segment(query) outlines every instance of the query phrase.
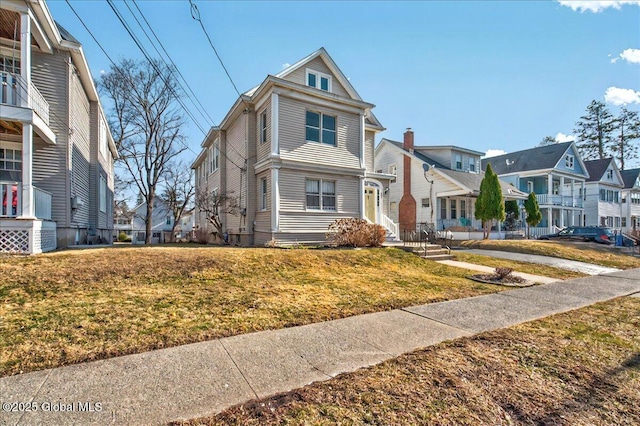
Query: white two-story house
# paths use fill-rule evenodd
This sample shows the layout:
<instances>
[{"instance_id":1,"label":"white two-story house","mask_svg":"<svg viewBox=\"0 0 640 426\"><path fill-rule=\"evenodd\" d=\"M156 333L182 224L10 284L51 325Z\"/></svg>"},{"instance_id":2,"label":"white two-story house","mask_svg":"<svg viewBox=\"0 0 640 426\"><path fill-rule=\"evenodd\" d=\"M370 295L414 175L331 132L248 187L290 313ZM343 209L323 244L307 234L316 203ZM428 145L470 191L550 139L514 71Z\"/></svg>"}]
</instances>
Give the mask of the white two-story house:
<instances>
[{"instance_id":1,"label":"white two-story house","mask_svg":"<svg viewBox=\"0 0 640 426\"><path fill-rule=\"evenodd\" d=\"M225 234L231 243L246 245L313 243L324 243L329 225L338 218L366 218L397 232L396 226L382 211L384 189L393 176L374 172L374 141L376 133L385 130L372 112L374 105L363 100L323 47L277 74L267 76L261 84L246 92L236 101L218 127L212 129L202 143L202 151L192 165L195 170L197 192L216 192L235 199L238 214L221 214ZM196 229L212 231L205 217L196 207Z\"/></svg>"},{"instance_id":2,"label":"white two-story house","mask_svg":"<svg viewBox=\"0 0 640 426\"><path fill-rule=\"evenodd\" d=\"M414 132L408 128L401 143L383 138L375 149L375 168L378 173L386 173L396 175L396 182L391 182L386 190L388 194L388 205L384 205L384 212L388 211L391 219L399 223L402 234L427 226L439 231L448 230L452 232L454 239L482 238L482 222L475 219L475 204L484 174L480 167L482 153L458 146L440 146L414 145ZM527 195L513 186L500 181L504 200L524 200ZM500 233L496 232L491 238L500 238Z\"/></svg>"},{"instance_id":3,"label":"white two-story house","mask_svg":"<svg viewBox=\"0 0 640 426\"><path fill-rule=\"evenodd\" d=\"M552 232L570 225L585 225L584 208L586 181L589 177L586 167L575 146L572 142L560 143L514 152L499 156L488 158L482 160L483 169L490 163L494 171L501 180L512 184L521 191L527 193L535 192L542 216L542 220L538 226L530 229L530 233L532 237Z\"/></svg>"},{"instance_id":4,"label":"white two-story house","mask_svg":"<svg viewBox=\"0 0 640 426\"><path fill-rule=\"evenodd\" d=\"M113 165L117 153L80 43L55 22L43 0L1 0L0 9L0 252L21 253L37 253L71 245L86 243L89 235L104 243L112 241L113 223Z\"/></svg>"},{"instance_id":5,"label":"white two-story house","mask_svg":"<svg viewBox=\"0 0 640 426\"><path fill-rule=\"evenodd\" d=\"M623 179L617 166L613 158L608 158L604 159L584 161L589 177L586 182L586 192L584 208L585 222L585 226L605 226L620 229L622 225L622 200L621 193L624 186Z\"/></svg>"},{"instance_id":6,"label":"white two-story house","mask_svg":"<svg viewBox=\"0 0 640 426\"><path fill-rule=\"evenodd\" d=\"M623 181L623 187L621 192L622 204L622 216L621 231L632 234L636 236L640 236L640 168L620 171Z\"/></svg>"}]
</instances>

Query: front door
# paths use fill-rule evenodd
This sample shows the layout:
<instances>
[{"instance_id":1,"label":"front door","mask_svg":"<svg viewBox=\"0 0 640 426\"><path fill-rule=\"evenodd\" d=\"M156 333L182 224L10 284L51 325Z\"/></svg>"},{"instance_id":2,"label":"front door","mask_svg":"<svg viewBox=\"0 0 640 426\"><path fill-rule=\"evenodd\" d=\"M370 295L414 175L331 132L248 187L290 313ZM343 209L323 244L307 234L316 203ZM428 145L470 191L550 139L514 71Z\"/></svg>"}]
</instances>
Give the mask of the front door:
<instances>
[{"instance_id":1,"label":"front door","mask_svg":"<svg viewBox=\"0 0 640 426\"><path fill-rule=\"evenodd\" d=\"M369 187L365 188L365 215L371 222L376 223L376 203L377 189Z\"/></svg>"}]
</instances>

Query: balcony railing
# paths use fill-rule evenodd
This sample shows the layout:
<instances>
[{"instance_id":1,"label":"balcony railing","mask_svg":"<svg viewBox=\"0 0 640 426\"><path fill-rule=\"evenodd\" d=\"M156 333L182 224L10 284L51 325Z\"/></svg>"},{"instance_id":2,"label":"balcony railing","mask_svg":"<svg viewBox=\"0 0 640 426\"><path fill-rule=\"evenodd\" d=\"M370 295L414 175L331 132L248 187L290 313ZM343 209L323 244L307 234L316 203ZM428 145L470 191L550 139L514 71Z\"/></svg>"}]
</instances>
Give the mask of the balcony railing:
<instances>
[{"instance_id":1,"label":"balcony railing","mask_svg":"<svg viewBox=\"0 0 640 426\"><path fill-rule=\"evenodd\" d=\"M584 202L581 197L557 195L540 194L536 194L537 201L540 206L552 206L573 207L582 208Z\"/></svg>"},{"instance_id":2,"label":"balcony railing","mask_svg":"<svg viewBox=\"0 0 640 426\"><path fill-rule=\"evenodd\" d=\"M21 99L26 99L27 87L24 81L20 75L11 73L4 71L0 71L0 103L15 106L22 106ZM33 83L31 81L30 85L31 107L34 111L43 121L47 125L49 125L50 115L50 109L49 104Z\"/></svg>"},{"instance_id":3,"label":"balcony railing","mask_svg":"<svg viewBox=\"0 0 640 426\"><path fill-rule=\"evenodd\" d=\"M22 184L17 182L0 182L0 218L14 218L20 216L22 209ZM34 192L35 214L36 218L44 220L51 220L52 194L33 186Z\"/></svg>"},{"instance_id":4,"label":"balcony railing","mask_svg":"<svg viewBox=\"0 0 640 426\"><path fill-rule=\"evenodd\" d=\"M18 216L22 209L22 184L15 182L0 182L0 217L6 217L13 218Z\"/></svg>"},{"instance_id":5,"label":"balcony railing","mask_svg":"<svg viewBox=\"0 0 640 426\"><path fill-rule=\"evenodd\" d=\"M40 189L34 186L35 216L39 219L47 220L51 220L51 212L52 196L50 193Z\"/></svg>"}]
</instances>

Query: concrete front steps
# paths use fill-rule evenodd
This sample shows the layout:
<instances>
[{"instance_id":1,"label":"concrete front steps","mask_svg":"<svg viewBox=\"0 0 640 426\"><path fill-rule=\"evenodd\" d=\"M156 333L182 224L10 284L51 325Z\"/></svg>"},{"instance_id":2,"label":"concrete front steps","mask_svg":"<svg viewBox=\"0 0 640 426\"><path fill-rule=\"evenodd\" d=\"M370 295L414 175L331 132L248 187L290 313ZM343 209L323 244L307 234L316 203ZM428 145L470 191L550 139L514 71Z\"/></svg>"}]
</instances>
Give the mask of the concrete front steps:
<instances>
[{"instance_id":1,"label":"concrete front steps","mask_svg":"<svg viewBox=\"0 0 640 426\"><path fill-rule=\"evenodd\" d=\"M450 254L450 250L448 248L444 248L440 245L427 243L428 244L421 244L420 246L416 246L406 245L400 248L408 252L411 252L422 258L435 261L446 260L453 260L454 256Z\"/></svg>"}]
</instances>

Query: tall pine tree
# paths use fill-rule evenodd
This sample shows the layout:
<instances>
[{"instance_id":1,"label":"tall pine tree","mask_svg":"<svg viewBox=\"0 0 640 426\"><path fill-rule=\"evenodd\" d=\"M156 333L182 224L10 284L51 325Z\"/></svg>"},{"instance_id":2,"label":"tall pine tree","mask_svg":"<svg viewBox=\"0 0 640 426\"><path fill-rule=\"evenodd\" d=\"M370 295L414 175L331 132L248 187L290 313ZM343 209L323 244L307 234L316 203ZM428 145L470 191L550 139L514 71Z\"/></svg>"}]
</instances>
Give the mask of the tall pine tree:
<instances>
[{"instance_id":1,"label":"tall pine tree","mask_svg":"<svg viewBox=\"0 0 640 426\"><path fill-rule=\"evenodd\" d=\"M537 200L535 193L531 192L528 197L524 204L525 209L527 214L526 219L527 224L529 225L527 229L527 238L530 238L530 229L532 226L535 227L541 221L542 217Z\"/></svg>"},{"instance_id":2,"label":"tall pine tree","mask_svg":"<svg viewBox=\"0 0 640 426\"><path fill-rule=\"evenodd\" d=\"M497 175L492 170L491 164L488 164L484 177L481 182L479 194L475 204L475 218L482 220L484 232L483 238L488 240L490 232L492 220L495 219L501 221L505 219L505 209L504 202L500 185Z\"/></svg>"},{"instance_id":3,"label":"tall pine tree","mask_svg":"<svg viewBox=\"0 0 640 426\"><path fill-rule=\"evenodd\" d=\"M602 159L610 156L610 146L613 138L614 122L614 118L606 107L604 103L593 100L587 108L587 112L577 123L573 133L577 136L576 145L583 159L587 160L596 159Z\"/></svg>"},{"instance_id":4,"label":"tall pine tree","mask_svg":"<svg viewBox=\"0 0 640 426\"><path fill-rule=\"evenodd\" d=\"M619 116L614 120L615 130L615 136L612 142L611 149L613 156L617 159L621 170L625 170L625 163L638 158L638 147L634 141L640 139L640 119L637 111L630 111L622 106Z\"/></svg>"}]
</instances>

